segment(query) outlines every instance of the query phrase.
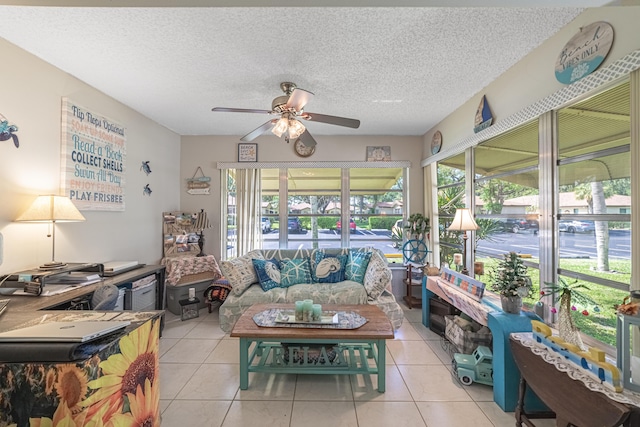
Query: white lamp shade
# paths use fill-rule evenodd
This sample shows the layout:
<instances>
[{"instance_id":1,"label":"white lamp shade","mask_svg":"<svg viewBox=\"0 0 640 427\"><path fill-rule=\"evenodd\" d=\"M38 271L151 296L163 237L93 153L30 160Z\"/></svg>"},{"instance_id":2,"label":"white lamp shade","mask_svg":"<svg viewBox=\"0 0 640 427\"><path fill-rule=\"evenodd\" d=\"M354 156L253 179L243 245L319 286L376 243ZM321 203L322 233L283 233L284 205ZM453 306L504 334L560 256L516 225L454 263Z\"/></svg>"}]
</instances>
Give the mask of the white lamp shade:
<instances>
[{"instance_id":1,"label":"white lamp shade","mask_svg":"<svg viewBox=\"0 0 640 427\"><path fill-rule=\"evenodd\" d=\"M448 230L455 231L466 231L477 230L479 227L475 221L471 213L470 209L466 208L460 208L456 210L455 216L451 224L448 228Z\"/></svg>"},{"instance_id":2,"label":"white lamp shade","mask_svg":"<svg viewBox=\"0 0 640 427\"><path fill-rule=\"evenodd\" d=\"M69 198L65 196L49 195L37 196L37 198L25 212L16 219L16 221L25 222L73 222L84 221L85 219Z\"/></svg>"}]
</instances>

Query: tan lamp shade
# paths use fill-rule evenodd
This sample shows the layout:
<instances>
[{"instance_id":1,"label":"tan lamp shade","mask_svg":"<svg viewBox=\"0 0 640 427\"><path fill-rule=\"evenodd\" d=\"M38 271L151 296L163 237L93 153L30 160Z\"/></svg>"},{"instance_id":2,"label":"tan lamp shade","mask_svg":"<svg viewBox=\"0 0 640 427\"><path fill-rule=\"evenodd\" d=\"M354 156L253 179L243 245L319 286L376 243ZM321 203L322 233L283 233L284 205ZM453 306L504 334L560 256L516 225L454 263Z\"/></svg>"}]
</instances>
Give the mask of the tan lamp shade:
<instances>
[{"instance_id":1,"label":"tan lamp shade","mask_svg":"<svg viewBox=\"0 0 640 427\"><path fill-rule=\"evenodd\" d=\"M65 196L49 195L38 196L38 197L26 211L16 219L16 221L25 222L73 222L84 221L85 219L69 198Z\"/></svg>"},{"instance_id":2,"label":"tan lamp shade","mask_svg":"<svg viewBox=\"0 0 640 427\"><path fill-rule=\"evenodd\" d=\"M470 209L466 208L460 208L456 210L455 216L451 224L448 228L448 230L455 231L466 231L477 230L479 227L475 221L471 213Z\"/></svg>"},{"instance_id":3,"label":"tan lamp shade","mask_svg":"<svg viewBox=\"0 0 640 427\"><path fill-rule=\"evenodd\" d=\"M85 221L84 217L75 206L69 198L65 196L49 195L44 195L37 197L30 207L21 215L15 220L22 222L43 222L52 223L52 261L40 266L40 268L49 269L61 268L67 264L55 261L55 232L56 228L55 224L58 222L76 222Z\"/></svg>"}]
</instances>

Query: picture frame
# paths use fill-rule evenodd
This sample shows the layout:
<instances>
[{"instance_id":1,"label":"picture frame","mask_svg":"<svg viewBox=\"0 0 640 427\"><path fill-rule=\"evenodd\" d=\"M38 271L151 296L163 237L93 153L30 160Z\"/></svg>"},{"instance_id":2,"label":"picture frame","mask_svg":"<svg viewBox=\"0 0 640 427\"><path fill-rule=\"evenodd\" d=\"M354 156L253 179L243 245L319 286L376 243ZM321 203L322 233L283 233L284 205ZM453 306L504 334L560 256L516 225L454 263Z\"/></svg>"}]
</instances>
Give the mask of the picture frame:
<instances>
[{"instance_id":1,"label":"picture frame","mask_svg":"<svg viewBox=\"0 0 640 427\"><path fill-rule=\"evenodd\" d=\"M238 143L238 162L257 162L258 156L258 143Z\"/></svg>"},{"instance_id":2,"label":"picture frame","mask_svg":"<svg viewBox=\"0 0 640 427\"><path fill-rule=\"evenodd\" d=\"M367 161L391 161L391 146L367 146Z\"/></svg>"}]
</instances>

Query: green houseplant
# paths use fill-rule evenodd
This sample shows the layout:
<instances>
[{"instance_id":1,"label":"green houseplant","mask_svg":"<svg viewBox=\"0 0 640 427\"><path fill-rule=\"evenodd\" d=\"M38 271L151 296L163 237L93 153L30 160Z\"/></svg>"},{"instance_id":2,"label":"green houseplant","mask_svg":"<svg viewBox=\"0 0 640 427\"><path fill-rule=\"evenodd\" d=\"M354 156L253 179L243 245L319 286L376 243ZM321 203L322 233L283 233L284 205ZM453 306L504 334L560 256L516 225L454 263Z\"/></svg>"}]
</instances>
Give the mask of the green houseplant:
<instances>
[{"instance_id":1,"label":"green houseplant","mask_svg":"<svg viewBox=\"0 0 640 427\"><path fill-rule=\"evenodd\" d=\"M502 307L505 312L519 314L522 306L522 298L532 296L532 283L530 278L527 273L527 267L517 253L510 252L503 255L503 259L498 264L490 273L491 286L491 290L499 294L501 298Z\"/></svg>"},{"instance_id":2,"label":"green houseplant","mask_svg":"<svg viewBox=\"0 0 640 427\"><path fill-rule=\"evenodd\" d=\"M430 231L430 219L422 214L420 213L415 213L410 215L405 224L404 229L409 239L422 240L427 237L427 233Z\"/></svg>"}]
</instances>

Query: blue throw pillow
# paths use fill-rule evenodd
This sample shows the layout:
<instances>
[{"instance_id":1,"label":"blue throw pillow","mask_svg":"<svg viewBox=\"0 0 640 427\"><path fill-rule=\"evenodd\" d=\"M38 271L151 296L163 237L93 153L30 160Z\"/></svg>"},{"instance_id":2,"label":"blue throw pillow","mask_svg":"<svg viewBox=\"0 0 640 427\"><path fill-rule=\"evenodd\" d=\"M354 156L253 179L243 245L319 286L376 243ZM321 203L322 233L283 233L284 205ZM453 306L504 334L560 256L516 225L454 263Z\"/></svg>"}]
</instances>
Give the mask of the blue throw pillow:
<instances>
[{"instance_id":1,"label":"blue throw pillow","mask_svg":"<svg viewBox=\"0 0 640 427\"><path fill-rule=\"evenodd\" d=\"M286 259L280 261L281 281L281 287L288 287L297 284L305 283L308 284L312 282L310 263L308 258L301 259Z\"/></svg>"},{"instance_id":2,"label":"blue throw pillow","mask_svg":"<svg viewBox=\"0 0 640 427\"><path fill-rule=\"evenodd\" d=\"M348 259L348 255L340 255L334 256L328 255L322 250L315 251L315 260L312 272L314 282L323 283L337 283L345 280L345 270Z\"/></svg>"},{"instance_id":3,"label":"blue throw pillow","mask_svg":"<svg viewBox=\"0 0 640 427\"><path fill-rule=\"evenodd\" d=\"M252 262L261 287L265 291L281 286L281 274L279 262L275 259L268 260L252 259Z\"/></svg>"},{"instance_id":4,"label":"blue throw pillow","mask_svg":"<svg viewBox=\"0 0 640 427\"><path fill-rule=\"evenodd\" d=\"M364 252L360 251L350 250L349 253L345 271L345 279L357 282L363 284L364 282L364 278L371 256L371 252Z\"/></svg>"}]
</instances>

